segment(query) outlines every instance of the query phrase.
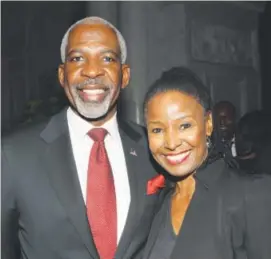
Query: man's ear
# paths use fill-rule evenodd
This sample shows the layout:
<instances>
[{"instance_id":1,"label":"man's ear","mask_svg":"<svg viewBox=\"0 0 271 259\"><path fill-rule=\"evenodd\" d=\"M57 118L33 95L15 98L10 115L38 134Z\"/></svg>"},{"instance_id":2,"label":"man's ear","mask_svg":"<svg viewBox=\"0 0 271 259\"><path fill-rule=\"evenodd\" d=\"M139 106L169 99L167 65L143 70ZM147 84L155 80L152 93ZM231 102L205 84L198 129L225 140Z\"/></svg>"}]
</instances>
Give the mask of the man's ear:
<instances>
[{"instance_id":1,"label":"man's ear","mask_svg":"<svg viewBox=\"0 0 271 259\"><path fill-rule=\"evenodd\" d=\"M211 111L210 113L209 111L206 115L206 119L205 123L206 129L206 134L207 136L211 136L211 135L213 131L213 119Z\"/></svg>"},{"instance_id":2,"label":"man's ear","mask_svg":"<svg viewBox=\"0 0 271 259\"><path fill-rule=\"evenodd\" d=\"M60 64L58 68L58 78L60 83L63 88L64 88L64 64Z\"/></svg>"},{"instance_id":3,"label":"man's ear","mask_svg":"<svg viewBox=\"0 0 271 259\"><path fill-rule=\"evenodd\" d=\"M127 87L126 86L129 84L130 78L130 68L127 64L123 64L125 65L122 65L122 84L121 88L123 89Z\"/></svg>"}]
</instances>

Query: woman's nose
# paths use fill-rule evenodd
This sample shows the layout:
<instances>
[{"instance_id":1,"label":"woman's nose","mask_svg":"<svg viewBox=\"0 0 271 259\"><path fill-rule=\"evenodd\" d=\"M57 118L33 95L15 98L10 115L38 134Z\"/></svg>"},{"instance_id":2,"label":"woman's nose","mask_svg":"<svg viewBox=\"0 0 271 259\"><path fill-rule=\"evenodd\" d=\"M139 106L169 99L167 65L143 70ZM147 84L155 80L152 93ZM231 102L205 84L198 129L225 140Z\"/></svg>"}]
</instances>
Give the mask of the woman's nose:
<instances>
[{"instance_id":1,"label":"woman's nose","mask_svg":"<svg viewBox=\"0 0 271 259\"><path fill-rule=\"evenodd\" d=\"M182 141L180 137L176 134L175 134L172 132L168 133L167 132L165 139L165 144L164 144L166 148L173 151L174 150L179 146L181 145Z\"/></svg>"}]
</instances>

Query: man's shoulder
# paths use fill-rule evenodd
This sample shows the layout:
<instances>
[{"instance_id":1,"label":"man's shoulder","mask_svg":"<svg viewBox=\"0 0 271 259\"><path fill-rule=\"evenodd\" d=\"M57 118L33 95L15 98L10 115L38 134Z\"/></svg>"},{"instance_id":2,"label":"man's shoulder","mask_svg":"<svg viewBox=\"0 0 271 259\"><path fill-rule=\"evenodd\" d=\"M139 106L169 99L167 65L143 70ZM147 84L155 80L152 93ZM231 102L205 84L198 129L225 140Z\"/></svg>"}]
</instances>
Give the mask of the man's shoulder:
<instances>
[{"instance_id":1,"label":"man's shoulder","mask_svg":"<svg viewBox=\"0 0 271 259\"><path fill-rule=\"evenodd\" d=\"M134 122L129 120L126 120L126 123L132 128L139 134L143 137L147 138L145 137L147 137L147 132L145 127L140 124Z\"/></svg>"},{"instance_id":2,"label":"man's shoulder","mask_svg":"<svg viewBox=\"0 0 271 259\"><path fill-rule=\"evenodd\" d=\"M142 144L145 146L147 145L147 132L145 127L130 120L120 119L119 120L119 126L126 134L127 135L137 141L137 143Z\"/></svg>"},{"instance_id":3,"label":"man's shoulder","mask_svg":"<svg viewBox=\"0 0 271 259\"><path fill-rule=\"evenodd\" d=\"M10 163L16 165L23 161L31 161L32 158L40 153L40 151L44 150L45 144L44 140L41 138L40 134L47 124L47 119L46 121L35 123L31 123L18 127L14 130L3 136L1 146L2 155L6 157L6 159L12 159Z\"/></svg>"},{"instance_id":4,"label":"man's shoulder","mask_svg":"<svg viewBox=\"0 0 271 259\"><path fill-rule=\"evenodd\" d=\"M31 145L33 143L37 143L37 141L41 141L48 140L48 136L52 137L53 136L58 136L58 133L62 131L63 125L66 127L66 123L64 123L66 118L65 113L66 115L66 111L65 109L49 118L45 118L41 121L28 123L17 127L11 131L2 136L2 143L4 146L10 144L14 146L18 146L25 144Z\"/></svg>"},{"instance_id":5,"label":"man's shoulder","mask_svg":"<svg viewBox=\"0 0 271 259\"><path fill-rule=\"evenodd\" d=\"M227 166L225 166L221 184L223 185L225 190L229 196L232 196L235 200L238 196L242 196L243 199L249 200L253 199L257 199L269 196L271 199L271 175L265 174L250 174L245 171L238 169L230 168Z\"/></svg>"},{"instance_id":6,"label":"man's shoulder","mask_svg":"<svg viewBox=\"0 0 271 259\"><path fill-rule=\"evenodd\" d=\"M15 145L16 143L21 144L25 142L28 143L32 143L29 141L33 141L41 136L40 135L40 134L44 128L45 128L48 123L48 119L46 119L42 121L37 123L30 123L23 125L18 126L9 132L5 133L2 137L2 145L6 145L10 144Z\"/></svg>"}]
</instances>

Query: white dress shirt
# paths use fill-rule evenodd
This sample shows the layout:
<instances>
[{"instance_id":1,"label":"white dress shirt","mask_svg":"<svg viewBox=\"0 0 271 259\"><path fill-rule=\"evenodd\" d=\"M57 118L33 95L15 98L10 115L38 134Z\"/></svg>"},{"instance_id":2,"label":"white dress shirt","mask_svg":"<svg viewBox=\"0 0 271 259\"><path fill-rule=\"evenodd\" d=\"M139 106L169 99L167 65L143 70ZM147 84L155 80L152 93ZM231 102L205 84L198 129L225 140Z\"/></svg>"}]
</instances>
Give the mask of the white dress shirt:
<instances>
[{"instance_id":1,"label":"white dress shirt","mask_svg":"<svg viewBox=\"0 0 271 259\"><path fill-rule=\"evenodd\" d=\"M128 176L125 158L121 140L118 128L116 113L110 120L100 127L107 129L108 133L105 139L105 145L113 173L116 194L117 210L117 241L119 241L124 228L130 204L130 189ZM93 141L87 134L94 126L79 116L70 108L67 109L67 117L70 136L73 153L83 197L86 204L87 180L88 164L90 153L93 143Z\"/></svg>"},{"instance_id":2,"label":"white dress shirt","mask_svg":"<svg viewBox=\"0 0 271 259\"><path fill-rule=\"evenodd\" d=\"M234 136L231 142L231 152L233 157L236 157L237 156L236 147L235 141L235 137Z\"/></svg>"}]
</instances>

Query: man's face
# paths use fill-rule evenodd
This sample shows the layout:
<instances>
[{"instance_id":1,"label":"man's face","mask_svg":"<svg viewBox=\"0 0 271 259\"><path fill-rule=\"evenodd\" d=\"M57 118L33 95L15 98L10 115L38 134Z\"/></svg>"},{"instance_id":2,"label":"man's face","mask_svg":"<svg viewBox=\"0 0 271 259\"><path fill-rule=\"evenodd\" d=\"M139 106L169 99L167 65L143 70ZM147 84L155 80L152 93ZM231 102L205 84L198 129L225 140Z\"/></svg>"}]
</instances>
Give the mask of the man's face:
<instances>
[{"instance_id":1,"label":"man's face","mask_svg":"<svg viewBox=\"0 0 271 259\"><path fill-rule=\"evenodd\" d=\"M233 107L230 106L225 104L218 107L214 110L214 116L216 128L216 130L218 130L219 135L225 140L229 140L233 138L234 134L235 126L235 115Z\"/></svg>"},{"instance_id":2,"label":"man's face","mask_svg":"<svg viewBox=\"0 0 271 259\"><path fill-rule=\"evenodd\" d=\"M105 120L110 119L116 110L116 102L119 96L121 88L125 88L129 84L130 72L129 66L121 64L119 43L115 32L110 28L102 24L81 24L74 27L69 36L66 51L66 58L65 63L59 66L59 80L72 106L84 117L90 119L96 119L101 117Z\"/></svg>"}]
</instances>

